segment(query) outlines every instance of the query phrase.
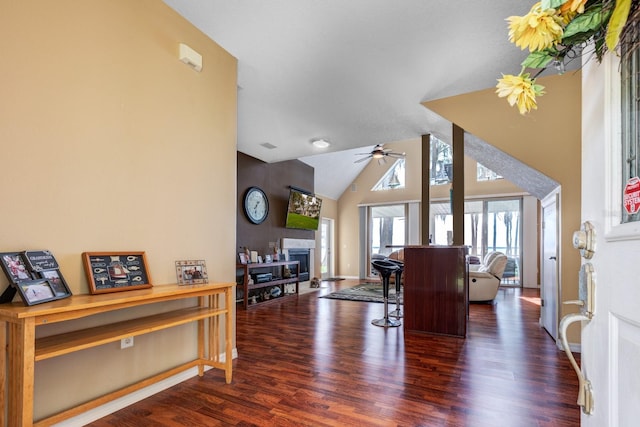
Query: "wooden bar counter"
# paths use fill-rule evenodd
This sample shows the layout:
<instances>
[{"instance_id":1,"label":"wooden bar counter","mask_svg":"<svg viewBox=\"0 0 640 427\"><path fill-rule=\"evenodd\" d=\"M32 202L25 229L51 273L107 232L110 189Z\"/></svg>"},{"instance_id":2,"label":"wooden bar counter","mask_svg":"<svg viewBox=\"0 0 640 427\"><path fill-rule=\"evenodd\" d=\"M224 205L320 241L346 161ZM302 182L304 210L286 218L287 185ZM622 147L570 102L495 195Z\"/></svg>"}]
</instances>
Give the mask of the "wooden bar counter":
<instances>
[{"instance_id":1,"label":"wooden bar counter","mask_svg":"<svg viewBox=\"0 0 640 427\"><path fill-rule=\"evenodd\" d=\"M404 248L404 328L406 332L420 332L465 337L468 314L468 288L467 283L468 271L466 257L468 250L467 246L410 246Z\"/></svg>"}]
</instances>

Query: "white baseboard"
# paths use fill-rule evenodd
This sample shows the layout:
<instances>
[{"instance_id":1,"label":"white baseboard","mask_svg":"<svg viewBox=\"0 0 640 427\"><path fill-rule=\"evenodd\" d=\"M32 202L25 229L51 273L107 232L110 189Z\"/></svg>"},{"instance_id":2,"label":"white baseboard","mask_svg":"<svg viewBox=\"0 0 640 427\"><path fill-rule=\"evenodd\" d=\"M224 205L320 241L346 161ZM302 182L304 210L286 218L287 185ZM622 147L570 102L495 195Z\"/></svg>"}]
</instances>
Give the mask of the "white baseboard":
<instances>
[{"instance_id":1,"label":"white baseboard","mask_svg":"<svg viewBox=\"0 0 640 427\"><path fill-rule=\"evenodd\" d=\"M146 398L198 375L198 368L194 367L161 381L112 401L81 414L54 425L54 427L81 427ZM232 358L235 359L239 356L235 347L232 352ZM225 356L223 353L220 357L221 362L225 360ZM206 367L205 371L213 368Z\"/></svg>"},{"instance_id":2,"label":"white baseboard","mask_svg":"<svg viewBox=\"0 0 640 427\"><path fill-rule=\"evenodd\" d=\"M579 343L569 343L569 347L572 353L581 353L581 344ZM558 339L556 342L556 347L557 345L558 349L564 352L564 349L560 340Z\"/></svg>"}]
</instances>

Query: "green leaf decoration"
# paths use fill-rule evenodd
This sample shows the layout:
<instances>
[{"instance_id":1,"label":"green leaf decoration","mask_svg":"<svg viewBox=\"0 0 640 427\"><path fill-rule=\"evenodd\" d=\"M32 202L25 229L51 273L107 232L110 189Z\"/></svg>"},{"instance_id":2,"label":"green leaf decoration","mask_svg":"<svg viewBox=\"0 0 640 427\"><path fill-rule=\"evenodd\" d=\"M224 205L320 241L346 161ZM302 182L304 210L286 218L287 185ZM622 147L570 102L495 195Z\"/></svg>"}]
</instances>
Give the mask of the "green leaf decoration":
<instances>
[{"instance_id":1,"label":"green leaf decoration","mask_svg":"<svg viewBox=\"0 0 640 427\"><path fill-rule=\"evenodd\" d=\"M544 68L553 60L555 56L551 54L547 49L543 51L535 51L530 53L521 64L523 67L530 68L539 69Z\"/></svg>"},{"instance_id":2,"label":"green leaf decoration","mask_svg":"<svg viewBox=\"0 0 640 427\"><path fill-rule=\"evenodd\" d=\"M562 5L568 1L569 0L542 0L541 3L541 8L544 10L551 8L557 9L558 8Z\"/></svg>"},{"instance_id":3,"label":"green leaf decoration","mask_svg":"<svg viewBox=\"0 0 640 427\"><path fill-rule=\"evenodd\" d=\"M618 43L622 31L627 21L631 4L631 0L616 0L616 6L612 13L607 30L606 37L606 43L607 47L610 51L614 51Z\"/></svg>"},{"instance_id":4,"label":"green leaf decoration","mask_svg":"<svg viewBox=\"0 0 640 427\"><path fill-rule=\"evenodd\" d=\"M603 11L601 5L595 5L595 6L587 10L582 14L576 16L565 28L563 36L563 40L569 37L582 33L594 33L601 27L607 23L610 15L609 11Z\"/></svg>"}]
</instances>

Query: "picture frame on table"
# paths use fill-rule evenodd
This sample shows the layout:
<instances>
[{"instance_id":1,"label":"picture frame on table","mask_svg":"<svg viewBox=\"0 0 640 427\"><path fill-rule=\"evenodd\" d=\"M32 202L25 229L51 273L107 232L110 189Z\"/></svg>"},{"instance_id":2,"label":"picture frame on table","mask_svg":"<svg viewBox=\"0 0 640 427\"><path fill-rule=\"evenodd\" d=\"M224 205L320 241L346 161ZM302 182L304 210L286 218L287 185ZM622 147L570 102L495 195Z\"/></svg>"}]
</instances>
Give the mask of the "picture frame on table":
<instances>
[{"instance_id":1,"label":"picture frame on table","mask_svg":"<svg viewBox=\"0 0 640 427\"><path fill-rule=\"evenodd\" d=\"M182 260L175 262L177 280L179 285L200 284L208 283L208 275L205 260Z\"/></svg>"},{"instance_id":2,"label":"picture frame on table","mask_svg":"<svg viewBox=\"0 0 640 427\"><path fill-rule=\"evenodd\" d=\"M13 285L17 288L19 294L25 305L30 306L60 299L56 295L55 291L48 280L44 279L38 279L34 280L25 280Z\"/></svg>"},{"instance_id":3,"label":"picture frame on table","mask_svg":"<svg viewBox=\"0 0 640 427\"><path fill-rule=\"evenodd\" d=\"M242 252L238 253L238 259L240 264L247 264L249 263L249 259L245 252Z\"/></svg>"},{"instance_id":4,"label":"picture frame on table","mask_svg":"<svg viewBox=\"0 0 640 427\"><path fill-rule=\"evenodd\" d=\"M123 252L111 251L109 252L84 252L82 255L84 270L88 281L90 293L95 294L125 291L149 288L153 287L147 261L145 251L129 251Z\"/></svg>"}]
</instances>

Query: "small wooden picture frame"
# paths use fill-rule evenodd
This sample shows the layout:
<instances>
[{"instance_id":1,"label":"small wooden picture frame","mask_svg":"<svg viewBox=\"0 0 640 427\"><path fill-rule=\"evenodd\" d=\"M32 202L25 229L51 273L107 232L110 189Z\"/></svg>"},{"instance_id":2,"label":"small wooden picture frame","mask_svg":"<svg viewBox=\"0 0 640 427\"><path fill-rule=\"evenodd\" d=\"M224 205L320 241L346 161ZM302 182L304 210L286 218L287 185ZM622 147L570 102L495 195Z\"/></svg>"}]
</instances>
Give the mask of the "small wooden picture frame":
<instances>
[{"instance_id":1,"label":"small wooden picture frame","mask_svg":"<svg viewBox=\"0 0 640 427\"><path fill-rule=\"evenodd\" d=\"M182 260L180 261L176 261L176 272L178 284L183 285L208 283L208 276L205 260Z\"/></svg>"},{"instance_id":2,"label":"small wooden picture frame","mask_svg":"<svg viewBox=\"0 0 640 427\"><path fill-rule=\"evenodd\" d=\"M47 302L60 299L51 285L48 280L42 279L35 280L25 280L13 285L17 287L18 292L24 303L28 306Z\"/></svg>"},{"instance_id":3,"label":"small wooden picture frame","mask_svg":"<svg viewBox=\"0 0 640 427\"><path fill-rule=\"evenodd\" d=\"M129 251L127 252L86 252L82 254L84 269L87 277L90 293L95 294L124 291L148 288L152 287L151 279L148 268L146 259L145 252L141 251Z\"/></svg>"}]
</instances>

